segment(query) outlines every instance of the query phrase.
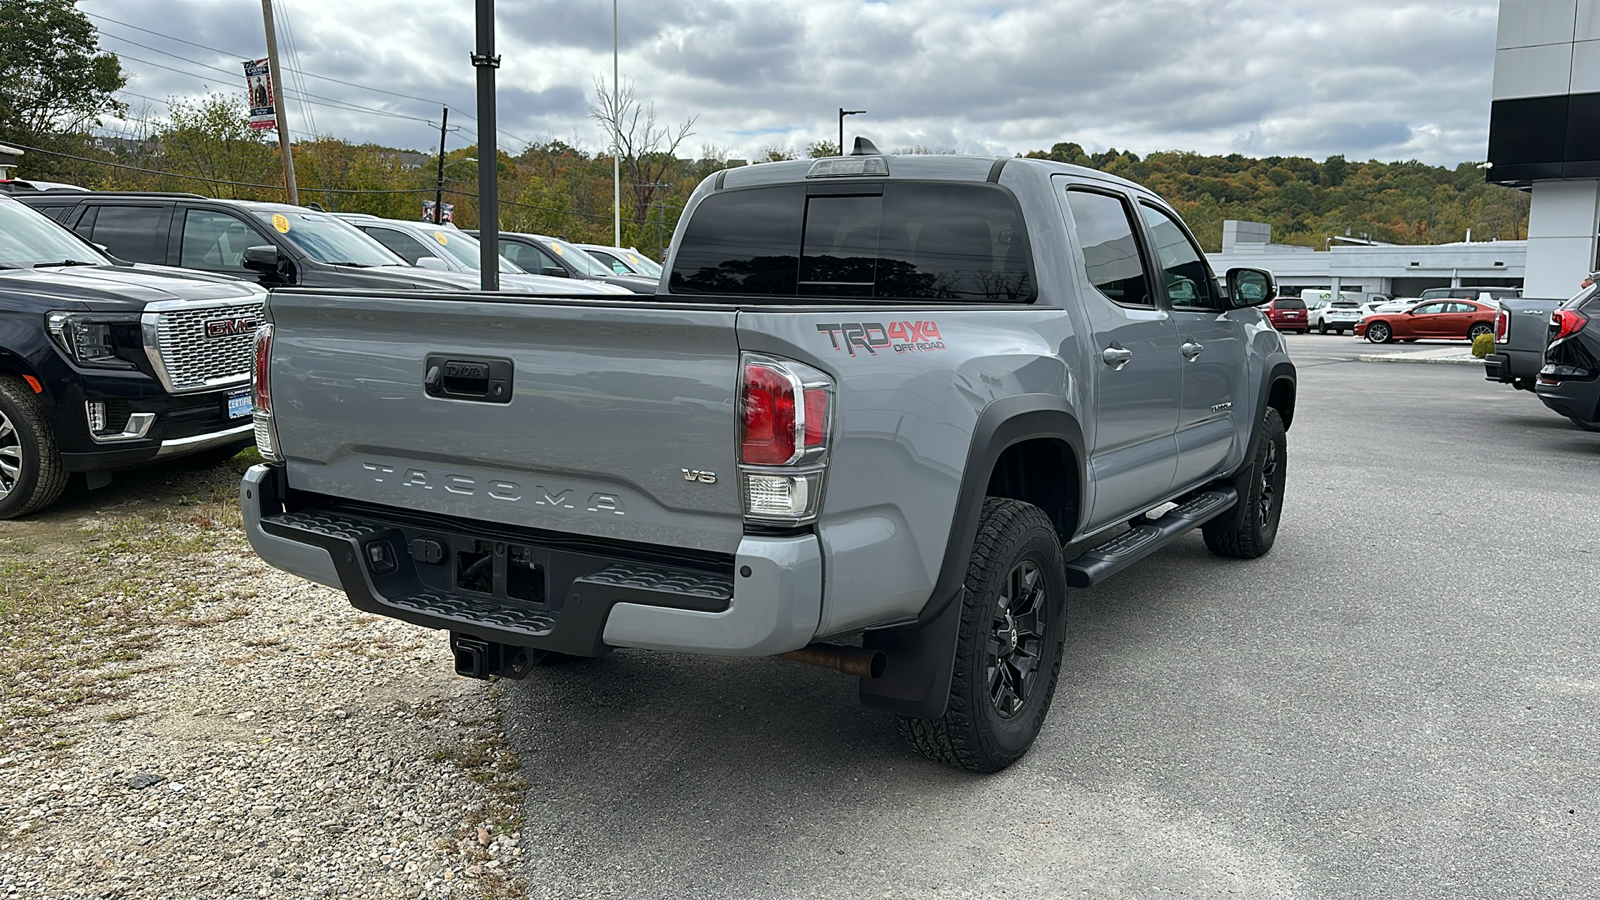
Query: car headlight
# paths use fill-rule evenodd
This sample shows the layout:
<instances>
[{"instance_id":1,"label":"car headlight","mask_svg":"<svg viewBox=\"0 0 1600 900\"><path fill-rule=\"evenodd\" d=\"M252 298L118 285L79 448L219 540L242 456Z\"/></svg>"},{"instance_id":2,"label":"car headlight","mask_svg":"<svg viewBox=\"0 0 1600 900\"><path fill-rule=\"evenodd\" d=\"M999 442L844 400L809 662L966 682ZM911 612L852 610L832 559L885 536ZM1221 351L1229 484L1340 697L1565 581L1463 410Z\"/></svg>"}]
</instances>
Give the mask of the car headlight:
<instances>
[{"instance_id":1,"label":"car headlight","mask_svg":"<svg viewBox=\"0 0 1600 900\"><path fill-rule=\"evenodd\" d=\"M58 345L78 364L86 366L125 368L132 364L117 356L113 336L113 328L119 325L137 327L137 321L93 317L78 313L52 312L47 315L47 329Z\"/></svg>"}]
</instances>

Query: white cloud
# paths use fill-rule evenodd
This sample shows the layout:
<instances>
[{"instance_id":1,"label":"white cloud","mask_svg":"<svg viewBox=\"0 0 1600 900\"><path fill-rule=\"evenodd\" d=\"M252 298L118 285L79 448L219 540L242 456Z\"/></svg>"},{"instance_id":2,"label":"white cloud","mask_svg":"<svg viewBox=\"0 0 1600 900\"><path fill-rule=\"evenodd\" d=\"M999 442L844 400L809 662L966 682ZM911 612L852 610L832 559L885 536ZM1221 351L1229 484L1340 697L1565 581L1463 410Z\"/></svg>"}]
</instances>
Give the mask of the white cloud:
<instances>
[{"instance_id":1,"label":"white cloud","mask_svg":"<svg viewBox=\"0 0 1600 900\"><path fill-rule=\"evenodd\" d=\"M737 156L834 137L839 105L869 110L847 124L885 148L920 144L969 152L1014 153L1074 140L1086 147L1285 155L1411 158L1446 164L1484 157L1497 4L1493 1L1352 0L1336 5L1290 0L990 0L760 0L622 0L622 73L668 122L699 116L690 146L715 145ZM397 0L277 0L294 22L304 70L452 104L452 119L470 130L451 145L473 142L472 6ZM595 76L611 74L611 8L604 0L500 0L500 128L521 139L579 139L591 150L609 142L584 114ZM84 9L227 51L260 54L262 23L238 5L191 0L122 0L113 7L87 3ZM400 146L426 149L437 139L425 123L312 107L319 131ZM216 89L242 91L242 81L204 70L202 80L128 60L132 90L157 97ZM310 79L305 89L341 101L436 121L437 106ZM222 68L237 69L237 60L101 21L106 31ZM191 65L109 39L106 47L179 68Z\"/></svg>"}]
</instances>

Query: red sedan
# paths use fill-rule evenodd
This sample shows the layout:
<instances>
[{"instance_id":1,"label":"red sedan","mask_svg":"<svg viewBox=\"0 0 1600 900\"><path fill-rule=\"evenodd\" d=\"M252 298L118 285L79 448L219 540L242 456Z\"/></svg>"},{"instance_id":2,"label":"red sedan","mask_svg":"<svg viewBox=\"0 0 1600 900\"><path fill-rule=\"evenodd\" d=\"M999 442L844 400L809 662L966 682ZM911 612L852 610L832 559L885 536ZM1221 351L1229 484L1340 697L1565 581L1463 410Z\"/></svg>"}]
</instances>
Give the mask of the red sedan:
<instances>
[{"instance_id":1,"label":"red sedan","mask_svg":"<svg viewBox=\"0 0 1600 900\"><path fill-rule=\"evenodd\" d=\"M1493 334L1497 308L1474 301L1453 299L1420 303L1403 312L1369 315L1355 326L1355 334L1374 343L1386 343L1396 340L1441 339L1471 340L1482 334Z\"/></svg>"}]
</instances>

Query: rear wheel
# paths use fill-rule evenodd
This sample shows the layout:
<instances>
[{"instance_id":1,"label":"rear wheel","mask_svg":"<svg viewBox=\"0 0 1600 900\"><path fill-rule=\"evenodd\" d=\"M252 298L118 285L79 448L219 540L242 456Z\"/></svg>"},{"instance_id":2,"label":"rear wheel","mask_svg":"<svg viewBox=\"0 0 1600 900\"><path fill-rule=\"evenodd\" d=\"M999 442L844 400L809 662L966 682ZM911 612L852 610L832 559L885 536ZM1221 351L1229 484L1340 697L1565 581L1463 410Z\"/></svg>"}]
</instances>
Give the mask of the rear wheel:
<instances>
[{"instance_id":1,"label":"rear wheel","mask_svg":"<svg viewBox=\"0 0 1600 900\"><path fill-rule=\"evenodd\" d=\"M969 561L950 692L945 713L940 719L899 718L899 731L917 751L931 759L977 772L995 772L1022 758L1038 735L1049 709L1059 673L1065 629L1065 583L1061 548L1052 523L1038 507L1012 499L988 498L984 504L980 526Z\"/></svg>"},{"instance_id":2,"label":"rear wheel","mask_svg":"<svg viewBox=\"0 0 1600 900\"><path fill-rule=\"evenodd\" d=\"M1389 325L1383 322L1375 322L1368 325L1366 332L1366 337L1368 341L1375 344L1388 343L1393 339L1392 330Z\"/></svg>"},{"instance_id":3,"label":"rear wheel","mask_svg":"<svg viewBox=\"0 0 1600 900\"><path fill-rule=\"evenodd\" d=\"M45 419L42 405L35 394L20 380L0 377L0 519L20 517L47 507L59 498L67 483L67 475L56 448L53 435Z\"/></svg>"},{"instance_id":4,"label":"rear wheel","mask_svg":"<svg viewBox=\"0 0 1600 900\"><path fill-rule=\"evenodd\" d=\"M1479 336L1486 335L1492 335L1494 332L1494 328L1490 323L1474 323L1469 329L1468 336L1468 340L1476 340Z\"/></svg>"}]
</instances>

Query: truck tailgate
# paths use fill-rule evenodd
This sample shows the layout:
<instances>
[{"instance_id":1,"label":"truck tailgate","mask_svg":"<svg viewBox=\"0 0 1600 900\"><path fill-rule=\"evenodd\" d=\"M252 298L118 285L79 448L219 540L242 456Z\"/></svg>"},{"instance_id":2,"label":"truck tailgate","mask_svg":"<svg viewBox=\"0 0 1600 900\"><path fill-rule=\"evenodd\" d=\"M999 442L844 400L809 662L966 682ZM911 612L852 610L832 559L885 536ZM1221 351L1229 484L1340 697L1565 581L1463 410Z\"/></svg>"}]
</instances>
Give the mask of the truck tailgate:
<instances>
[{"instance_id":1,"label":"truck tailgate","mask_svg":"<svg viewBox=\"0 0 1600 900\"><path fill-rule=\"evenodd\" d=\"M735 469L735 397L739 367L734 311L639 302L490 299L413 295L402 298L283 290L272 295L268 316L275 326L271 380L278 435L290 488L352 500L490 523L730 554L738 547L743 525ZM499 397L486 384L509 384Z\"/></svg>"}]
</instances>

